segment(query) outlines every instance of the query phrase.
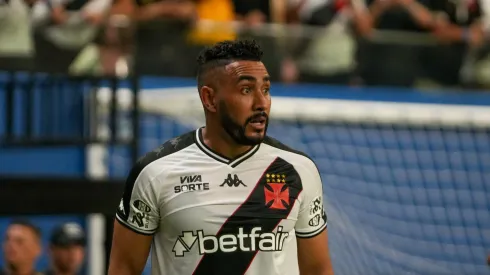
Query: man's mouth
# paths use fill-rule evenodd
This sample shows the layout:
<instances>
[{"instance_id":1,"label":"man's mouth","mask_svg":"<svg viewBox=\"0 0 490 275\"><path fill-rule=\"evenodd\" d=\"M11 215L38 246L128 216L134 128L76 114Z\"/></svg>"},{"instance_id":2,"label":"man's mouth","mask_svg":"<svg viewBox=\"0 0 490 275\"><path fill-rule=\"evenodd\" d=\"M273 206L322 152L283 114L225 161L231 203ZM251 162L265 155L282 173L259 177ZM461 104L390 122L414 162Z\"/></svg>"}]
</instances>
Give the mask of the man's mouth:
<instances>
[{"instance_id":1,"label":"man's mouth","mask_svg":"<svg viewBox=\"0 0 490 275\"><path fill-rule=\"evenodd\" d=\"M258 116L251 119L249 123L256 128L261 128L265 127L265 126L267 119L265 116Z\"/></svg>"}]
</instances>

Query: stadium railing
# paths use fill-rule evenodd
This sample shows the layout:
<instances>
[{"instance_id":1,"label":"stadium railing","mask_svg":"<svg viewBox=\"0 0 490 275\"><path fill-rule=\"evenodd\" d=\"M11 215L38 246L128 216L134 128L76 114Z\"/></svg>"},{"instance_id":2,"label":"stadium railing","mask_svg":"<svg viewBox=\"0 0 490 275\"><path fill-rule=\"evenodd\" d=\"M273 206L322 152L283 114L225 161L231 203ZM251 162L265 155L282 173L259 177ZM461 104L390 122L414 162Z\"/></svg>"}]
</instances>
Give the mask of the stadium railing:
<instances>
[{"instance_id":1,"label":"stadium railing","mask_svg":"<svg viewBox=\"0 0 490 275\"><path fill-rule=\"evenodd\" d=\"M64 72L43 71L33 67L33 61L28 58L0 57L0 74L0 154L11 152L28 152L40 149L77 148L83 149L96 144L107 146L124 146L128 151L128 155L135 161L139 154L136 146L139 142L139 129L138 86L139 77L133 74L123 78L104 76L80 75L75 76ZM2 168L0 175L0 217L10 217L30 215L40 216L81 215L87 216L86 223L89 230L88 274L104 274L111 245L112 228L115 210L123 193L124 180L102 178L93 173L88 173L81 177L77 175L60 177L44 172L40 175L30 172L35 164L32 160L25 160L30 164L20 168L26 173L14 174ZM125 114L125 121L130 121L134 128L123 130L133 132L130 139L125 139L116 134L102 138L96 136L95 121L98 114L89 106L93 106L91 94L104 86L113 93L122 88L133 93L133 112ZM111 110L108 114L106 122L110 124L110 132L115 132L122 127L118 112L118 104L114 101ZM49 158L49 153L40 159ZM98 230L90 231L95 226ZM95 164L87 163L88 167Z\"/></svg>"},{"instance_id":2,"label":"stadium railing","mask_svg":"<svg viewBox=\"0 0 490 275\"><path fill-rule=\"evenodd\" d=\"M340 20L326 27L298 25L265 24L255 27L250 27L240 22L233 22L230 28L236 32L236 38L254 38L263 46L265 54L264 61L273 79L277 80L281 79L281 62L286 58L295 60L300 74L313 75L313 81L328 84L331 76L341 73L350 73L354 79L351 83L332 83L343 85L362 82L367 85L383 86L417 86L426 87L463 86L467 88L479 88L488 86L487 68L488 44L480 47L469 47L465 49L457 43L450 45L438 42L432 34L401 31L374 30L372 34L366 37L358 37ZM181 32L163 31L173 29L167 21L153 21L139 26L141 31L165 33L165 36L144 36L143 49L136 52L136 56L144 61L139 67L144 75L178 76L193 77L195 70L195 56L201 45L190 44L185 27ZM197 28L210 31L210 37L226 24L203 20L197 22Z\"/></svg>"}]
</instances>

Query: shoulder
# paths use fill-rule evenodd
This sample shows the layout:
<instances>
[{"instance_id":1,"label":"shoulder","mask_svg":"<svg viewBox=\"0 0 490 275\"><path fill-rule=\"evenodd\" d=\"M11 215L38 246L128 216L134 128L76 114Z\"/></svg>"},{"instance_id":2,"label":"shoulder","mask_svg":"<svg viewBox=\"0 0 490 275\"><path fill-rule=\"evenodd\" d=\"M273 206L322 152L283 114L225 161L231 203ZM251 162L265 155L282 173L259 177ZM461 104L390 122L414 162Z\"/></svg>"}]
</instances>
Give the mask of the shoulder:
<instances>
[{"instance_id":1,"label":"shoulder","mask_svg":"<svg viewBox=\"0 0 490 275\"><path fill-rule=\"evenodd\" d=\"M267 136L266 137L263 142L263 144L265 144L269 146L274 148L279 151L279 156L286 155L292 155L295 162L303 165L305 168L310 169L318 170L316 165L312 158L308 155L302 151L296 150L286 145L274 138Z\"/></svg>"},{"instance_id":2,"label":"shoulder","mask_svg":"<svg viewBox=\"0 0 490 275\"><path fill-rule=\"evenodd\" d=\"M175 154L190 146L195 143L195 130L169 140L164 143L154 150L147 153L139 159L136 162L131 170L129 177L135 180L142 172L147 171L147 173L151 174L150 166L153 166L171 155Z\"/></svg>"}]
</instances>

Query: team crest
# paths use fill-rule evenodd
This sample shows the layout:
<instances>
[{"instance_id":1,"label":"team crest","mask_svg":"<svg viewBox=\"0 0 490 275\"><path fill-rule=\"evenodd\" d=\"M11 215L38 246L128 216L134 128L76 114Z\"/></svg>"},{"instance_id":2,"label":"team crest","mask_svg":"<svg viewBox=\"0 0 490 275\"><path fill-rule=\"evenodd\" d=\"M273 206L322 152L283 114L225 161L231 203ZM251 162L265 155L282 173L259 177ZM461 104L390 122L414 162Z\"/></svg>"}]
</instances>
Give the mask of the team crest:
<instances>
[{"instance_id":1,"label":"team crest","mask_svg":"<svg viewBox=\"0 0 490 275\"><path fill-rule=\"evenodd\" d=\"M266 174L266 183L264 187L265 200L265 204L269 209L273 209L284 210L290 205L289 188L286 184L286 176L283 174Z\"/></svg>"}]
</instances>

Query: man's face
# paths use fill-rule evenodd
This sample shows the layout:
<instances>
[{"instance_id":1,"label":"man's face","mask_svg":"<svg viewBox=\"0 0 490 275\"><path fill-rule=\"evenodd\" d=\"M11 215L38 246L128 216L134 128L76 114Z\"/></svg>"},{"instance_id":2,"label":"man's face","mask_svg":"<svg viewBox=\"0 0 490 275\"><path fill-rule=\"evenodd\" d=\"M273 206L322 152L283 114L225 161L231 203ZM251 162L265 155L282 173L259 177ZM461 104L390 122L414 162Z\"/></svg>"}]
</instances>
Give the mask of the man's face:
<instances>
[{"instance_id":1,"label":"man's face","mask_svg":"<svg viewBox=\"0 0 490 275\"><path fill-rule=\"evenodd\" d=\"M11 225L7 230L3 246L4 253L6 262L14 268L18 266L27 265L33 264L39 256L41 251L40 242L37 236L32 229L22 225Z\"/></svg>"},{"instance_id":2,"label":"man's face","mask_svg":"<svg viewBox=\"0 0 490 275\"><path fill-rule=\"evenodd\" d=\"M250 61L238 61L230 64L225 67L225 76L221 82L220 86L220 90L217 94L219 104L217 110L222 126L235 142L241 145L255 145L261 143L266 134L271 103L271 98L269 93L270 83L268 72L262 62Z\"/></svg>"},{"instance_id":3,"label":"man's face","mask_svg":"<svg viewBox=\"0 0 490 275\"><path fill-rule=\"evenodd\" d=\"M84 247L77 245L70 245L72 246L63 247L51 246L50 249L51 254L52 262L55 268L61 272L66 273L76 273L80 268L83 263L84 259Z\"/></svg>"}]
</instances>

